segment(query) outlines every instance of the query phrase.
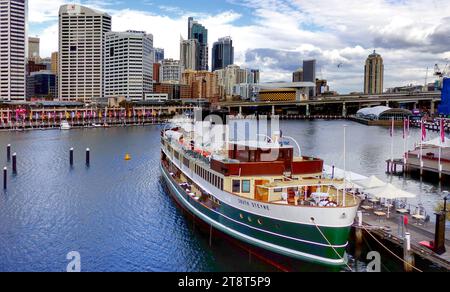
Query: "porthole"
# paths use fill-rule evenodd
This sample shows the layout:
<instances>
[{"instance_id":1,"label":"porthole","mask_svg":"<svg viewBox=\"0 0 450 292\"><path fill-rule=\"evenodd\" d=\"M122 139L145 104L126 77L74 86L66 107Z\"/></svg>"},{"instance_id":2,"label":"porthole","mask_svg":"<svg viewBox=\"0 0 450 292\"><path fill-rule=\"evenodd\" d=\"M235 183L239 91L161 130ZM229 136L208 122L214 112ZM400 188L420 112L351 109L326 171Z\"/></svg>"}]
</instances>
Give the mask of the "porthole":
<instances>
[{"instance_id":1,"label":"porthole","mask_svg":"<svg viewBox=\"0 0 450 292\"><path fill-rule=\"evenodd\" d=\"M263 223L262 219L258 219L258 223L259 225L263 225Z\"/></svg>"},{"instance_id":2,"label":"porthole","mask_svg":"<svg viewBox=\"0 0 450 292\"><path fill-rule=\"evenodd\" d=\"M252 222L253 221L251 217L248 217L248 220L251 224Z\"/></svg>"},{"instance_id":3,"label":"porthole","mask_svg":"<svg viewBox=\"0 0 450 292\"><path fill-rule=\"evenodd\" d=\"M243 214L240 214L240 218L243 219L244 219L244 218Z\"/></svg>"}]
</instances>

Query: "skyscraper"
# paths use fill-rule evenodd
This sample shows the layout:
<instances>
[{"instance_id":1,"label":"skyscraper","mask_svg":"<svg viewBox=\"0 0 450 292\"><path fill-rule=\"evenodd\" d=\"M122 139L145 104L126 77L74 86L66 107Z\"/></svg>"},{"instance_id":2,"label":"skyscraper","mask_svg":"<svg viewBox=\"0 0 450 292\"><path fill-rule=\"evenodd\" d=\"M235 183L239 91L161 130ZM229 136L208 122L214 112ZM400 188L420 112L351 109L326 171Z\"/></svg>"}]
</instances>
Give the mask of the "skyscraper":
<instances>
[{"instance_id":1,"label":"skyscraper","mask_svg":"<svg viewBox=\"0 0 450 292\"><path fill-rule=\"evenodd\" d=\"M306 82L314 82L315 84L316 78L316 60L304 60L303 63L303 81Z\"/></svg>"},{"instance_id":2,"label":"skyscraper","mask_svg":"<svg viewBox=\"0 0 450 292\"><path fill-rule=\"evenodd\" d=\"M29 37L28 40L28 60L31 60L37 63L41 62L40 61L40 39L36 37Z\"/></svg>"},{"instance_id":3,"label":"skyscraper","mask_svg":"<svg viewBox=\"0 0 450 292\"><path fill-rule=\"evenodd\" d=\"M225 99L231 99L233 92L234 85L248 83L253 83L255 77L252 72L247 69L241 68L236 65L228 65L226 68L217 70L214 72L217 76L217 83L219 87L219 92L220 98Z\"/></svg>"},{"instance_id":4,"label":"skyscraper","mask_svg":"<svg viewBox=\"0 0 450 292\"><path fill-rule=\"evenodd\" d=\"M230 65L234 64L234 50L233 43L231 37L225 37L220 39L213 44L212 53L212 71L217 71L215 70L223 69Z\"/></svg>"},{"instance_id":5,"label":"skyscraper","mask_svg":"<svg viewBox=\"0 0 450 292\"><path fill-rule=\"evenodd\" d=\"M27 0L0 0L0 100L24 100L26 95L26 68L27 46Z\"/></svg>"},{"instance_id":6,"label":"skyscraper","mask_svg":"<svg viewBox=\"0 0 450 292\"><path fill-rule=\"evenodd\" d=\"M180 40L180 60L184 70L192 70L196 71L201 69L198 67L199 49L199 44L198 40L194 39L184 40L182 37Z\"/></svg>"},{"instance_id":7,"label":"skyscraper","mask_svg":"<svg viewBox=\"0 0 450 292\"><path fill-rule=\"evenodd\" d=\"M364 93L366 94L383 94L384 70L384 66L382 57L374 51L372 54L368 56L365 66L365 70Z\"/></svg>"},{"instance_id":8,"label":"skyscraper","mask_svg":"<svg viewBox=\"0 0 450 292\"><path fill-rule=\"evenodd\" d=\"M153 65L154 61L153 48L153 35L138 31L129 31L125 32L110 32L106 33L105 42L105 55L104 78L105 87L104 94L106 98L119 97L124 97L130 101L138 101L144 99L145 94L153 92Z\"/></svg>"},{"instance_id":9,"label":"skyscraper","mask_svg":"<svg viewBox=\"0 0 450 292\"><path fill-rule=\"evenodd\" d=\"M313 60L304 60L303 63L303 81L306 82L311 82L315 83L316 81L316 60L312 59ZM316 96L316 89L315 87L310 89L309 96Z\"/></svg>"},{"instance_id":10,"label":"skyscraper","mask_svg":"<svg viewBox=\"0 0 450 292\"><path fill-rule=\"evenodd\" d=\"M157 63L158 63L164 60L165 58L165 52L163 48L155 48L154 51L155 53L154 60L155 58L154 62Z\"/></svg>"},{"instance_id":11,"label":"skyscraper","mask_svg":"<svg viewBox=\"0 0 450 292\"><path fill-rule=\"evenodd\" d=\"M111 16L105 13L93 9L78 5L64 5L60 7L59 16L59 83L58 90L60 99L65 100L92 101L96 99L103 98L104 94L103 72L104 58L105 34L111 30Z\"/></svg>"},{"instance_id":12,"label":"skyscraper","mask_svg":"<svg viewBox=\"0 0 450 292\"><path fill-rule=\"evenodd\" d=\"M188 17L188 39L190 40L194 39L198 41L199 49L198 47L199 54L197 58L197 70L208 71L209 69L208 37L208 30L202 25L196 21L192 17Z\"/></svg>"}]
</instances>

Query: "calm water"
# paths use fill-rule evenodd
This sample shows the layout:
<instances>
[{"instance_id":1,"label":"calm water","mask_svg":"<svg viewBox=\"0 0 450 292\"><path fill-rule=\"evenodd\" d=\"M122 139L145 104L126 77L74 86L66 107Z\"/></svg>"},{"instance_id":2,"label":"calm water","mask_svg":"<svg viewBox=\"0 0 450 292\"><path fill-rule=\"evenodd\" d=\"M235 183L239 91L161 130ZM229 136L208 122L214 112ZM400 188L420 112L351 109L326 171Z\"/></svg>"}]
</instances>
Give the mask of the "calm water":
<instances>
[{"instance_id":1,"label":"calm water","mask_svg":"<svg viewBox=\"0 0 450 292\"><path fill-rule=\"evenodd\" d=\"M0 133L0 166L11 166L6 160L6 144L10 143L18 156L18 174L9 178L8 191L0 191L0 271L65 271L67 263L66 256L69 251L78 251L81 255L82 271L270 271L275 269L255 259L250 262L247 253L222 240L216 240L210 249L208 236L193 229L192 223L185 218L165 192L160 182L159 161L159 126L146 127L75 130L66 132L54 131L39 131L20 133ZM390 156L390 138L386 129L345 122L350 125L348 129L349 149L349 166L355 171L369 175L374 174L421 195L417 200L432 209L439 197L437 185L408 180L386 177L384 160ZM330 164L342 165L342 135L344 122L317 121L313 122L283 122L284 132L297 138L303 149L304 154L322 157ZM75 148L75 164L72 169L68 164L68 150L71 146ZM84 164L84 151L88 146L91 150L91 165L88 169ZM303 263L299 263L299 270L323 269ZM403 145L399 135L396 154L401 155ZM130 153L133 159L127 162L123 160L125 153Z\"/></svg>"}]
</instances>

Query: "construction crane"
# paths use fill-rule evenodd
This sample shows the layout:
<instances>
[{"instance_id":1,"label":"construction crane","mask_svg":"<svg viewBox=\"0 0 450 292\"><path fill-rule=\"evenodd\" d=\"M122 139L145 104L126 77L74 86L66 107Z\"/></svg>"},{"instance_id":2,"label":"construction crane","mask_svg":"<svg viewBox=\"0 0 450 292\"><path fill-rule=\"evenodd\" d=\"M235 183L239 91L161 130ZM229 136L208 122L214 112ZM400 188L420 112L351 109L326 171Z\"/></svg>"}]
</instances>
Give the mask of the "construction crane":
<instances>
[{"instance_id":1,"label":"construction crane","mask_svg":"<svg viewBox=\"0 0 450 292\"><path fill-rule=\"evenodd\" d=\"M434 69L434 76L435 76L439 79L435 81L437 81L439 85L439 90L442 89L442 84L443 78L450 76L448 71L449 67L448 59L446 59L447 62L445 66L442 70L438 64L435 64Z\"/></svg>"}]
</instances>

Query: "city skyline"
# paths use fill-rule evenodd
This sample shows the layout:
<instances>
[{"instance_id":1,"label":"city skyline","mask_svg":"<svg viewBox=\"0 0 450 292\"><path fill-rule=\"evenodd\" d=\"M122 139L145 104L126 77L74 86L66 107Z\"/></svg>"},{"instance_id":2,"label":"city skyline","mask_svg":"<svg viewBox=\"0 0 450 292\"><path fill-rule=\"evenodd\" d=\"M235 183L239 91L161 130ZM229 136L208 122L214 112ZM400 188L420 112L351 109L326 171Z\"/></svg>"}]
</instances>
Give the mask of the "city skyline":
<instances>
[{"instance_id":1,"label":"city skyline","mask_svg":"<svg viewBox=\"0 0 450 292\"><path fill-rule=\"evenodd\" d=\"M372 0L365 3L367 9L350 9L357 5L357 1L348 1L322 0L318 2L292 1L215 1L214 5L201 1L186 3L179 1L158 1L144 2L134 1L122 2L112 1L76 1L107 12L114 17L113 31L124 31L130 29L145 30L154 35L156 47L163 47L166 51L166 58L179 58L179 35L187 37L186 22L190 15L208 28L210 49L214 40L229 35L233 38L235 49L235 64L245 67L261 69L261 81L290 81L293 72L301 65L303 59L317 58L317 77L327 79L332 89L342 93L354 91L363 91L364 69L364 60L375 48L385 59L385 88L413 83L422 85L425 81L426 70L428 66L431 72L435 62L444 67L446 58L450 58L450 43L447 36L450 19L450 7L443 1L394 1ZM57 29L57 12L60 5L72 1L56 0L30 0L30 36L40 35L41 39L41 51L44 58L57 49L57 42L53 37ZM432 81L431 73L428 80Z\"/></svg>"}]
</instances>

